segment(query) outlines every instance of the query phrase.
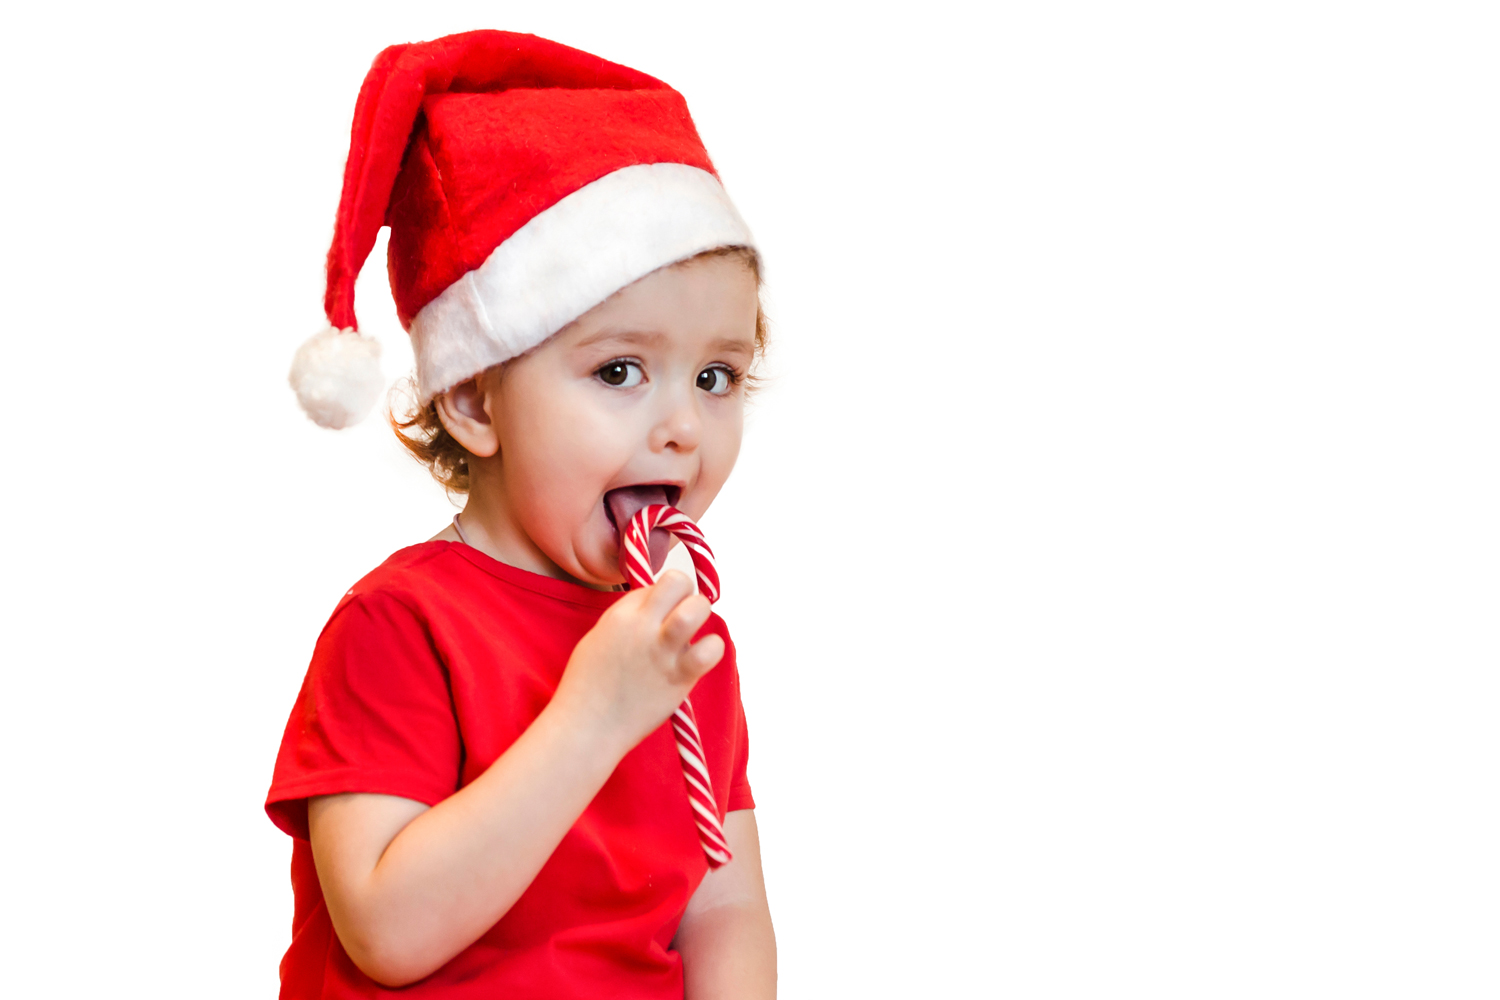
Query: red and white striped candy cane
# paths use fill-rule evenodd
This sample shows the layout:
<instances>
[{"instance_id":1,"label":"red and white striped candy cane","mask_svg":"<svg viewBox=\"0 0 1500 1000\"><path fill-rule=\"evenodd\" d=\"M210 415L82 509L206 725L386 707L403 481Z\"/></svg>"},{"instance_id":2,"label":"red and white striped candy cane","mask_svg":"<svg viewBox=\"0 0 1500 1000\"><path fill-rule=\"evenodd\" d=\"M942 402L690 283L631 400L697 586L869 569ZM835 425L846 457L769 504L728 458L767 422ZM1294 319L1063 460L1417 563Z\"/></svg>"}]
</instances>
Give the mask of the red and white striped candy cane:
<instances>
[{"instance_id":1,"label":"red and white striped candy cane","mask_svg":"<svg viewBox=\"0 0 1500 1000\"><path fill-rule=\"evenodd\" d=\"M674 534L689 551L695 568L700 592L712 602L719 598L719 580L711 551L697 525L683 513L669 505L655 504L644 507L633 516L622 538L621 567L630 586L636 588L651 586L657 578L651 567L649 540L652 530L659 528ZM675 711L671 721L701 844L711 869L716 868L732 859L712 790L711 780L691 700L687 697Z\"/></svg>"}]
</instances>

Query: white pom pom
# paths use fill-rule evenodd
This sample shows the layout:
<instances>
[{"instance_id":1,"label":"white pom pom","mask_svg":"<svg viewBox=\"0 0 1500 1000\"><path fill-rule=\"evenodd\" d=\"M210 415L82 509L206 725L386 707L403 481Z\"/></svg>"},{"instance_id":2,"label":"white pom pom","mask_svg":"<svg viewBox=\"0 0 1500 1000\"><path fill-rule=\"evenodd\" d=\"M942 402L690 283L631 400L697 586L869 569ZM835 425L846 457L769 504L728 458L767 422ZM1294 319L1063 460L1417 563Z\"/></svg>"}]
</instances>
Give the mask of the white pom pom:
<instances>
[{"instance_id":1,"label":"white pom pom","mask_svg":"<svg viewBox=\"0 0 1500 1000\"><path fill-rule=\"evenodd\" d=\"M370 412L386 385L379 363L380 345L375 339L361 335L351 329L340 331L329 326L303 343L296 353L288 379L303 409L314 422L326 428L340 429L359 422Z\"/></svg>"}]
</instances>

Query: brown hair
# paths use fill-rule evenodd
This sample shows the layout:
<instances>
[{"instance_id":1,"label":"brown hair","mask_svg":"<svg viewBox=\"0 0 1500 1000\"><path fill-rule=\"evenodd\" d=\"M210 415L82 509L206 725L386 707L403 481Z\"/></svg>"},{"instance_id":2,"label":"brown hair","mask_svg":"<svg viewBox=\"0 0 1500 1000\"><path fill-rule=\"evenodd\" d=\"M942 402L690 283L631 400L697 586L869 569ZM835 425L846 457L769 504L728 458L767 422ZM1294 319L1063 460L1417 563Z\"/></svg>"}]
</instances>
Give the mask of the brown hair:
<instances>
[{"instance_id":1,"label":"brown hair","mask_svg":"<svg viewBox=\"0 0 1500 1000\"><path fill-rule=\"evenodd\" d=\"M395 392L406 397L405 416L398 416L394 400L388 414L389 423L401 444L416 460L427 467L433 477L451 494L466 494L470 487L468 460L471 454L451 436L440 420L435 400L418 406L415 381L407 377L398 383ZM726 246L703 252L678 263L683 264L710 258L734 258L739 260L754 274L758 288L762 281L760 258L753 248L745 246ZM758 301L754 339L756 361L764 356L768 339L768 325ZM747 387L754 388L755 378L753 372L747 378Z\"/></svg>"}]
</instances>

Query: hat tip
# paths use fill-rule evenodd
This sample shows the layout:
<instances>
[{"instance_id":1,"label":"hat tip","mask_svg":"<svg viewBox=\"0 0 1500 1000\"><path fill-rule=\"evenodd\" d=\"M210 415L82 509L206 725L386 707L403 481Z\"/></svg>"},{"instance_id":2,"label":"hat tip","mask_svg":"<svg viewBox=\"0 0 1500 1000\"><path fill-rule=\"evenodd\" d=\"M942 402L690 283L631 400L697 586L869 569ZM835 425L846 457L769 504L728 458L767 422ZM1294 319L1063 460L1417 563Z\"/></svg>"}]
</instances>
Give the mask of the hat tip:
<instances>
[{"instance_id":1,"label":"hat tip","mask_svg":"<svg viewBox=\"0 0 1500 1000\"><path fill-rule=\"evenodd\" d=\"M352 328L341 330L329 326L305 341L296 352L288 379L303 410L314 423L326 428L341 429L360 422L370 413L386 385L380 364L380 343L373 338L361 334Z\"/></svg>"}]
</instances>

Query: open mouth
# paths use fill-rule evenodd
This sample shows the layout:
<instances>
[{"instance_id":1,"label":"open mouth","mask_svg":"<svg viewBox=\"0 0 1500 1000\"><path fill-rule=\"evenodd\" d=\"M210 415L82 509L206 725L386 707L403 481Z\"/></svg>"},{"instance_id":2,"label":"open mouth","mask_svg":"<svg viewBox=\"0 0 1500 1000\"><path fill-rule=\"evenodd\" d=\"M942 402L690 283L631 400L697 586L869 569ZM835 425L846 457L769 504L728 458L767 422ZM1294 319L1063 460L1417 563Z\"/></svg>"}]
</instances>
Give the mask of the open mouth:
<instances>
[{"instance_id":1,"label":"open mouth","mask_svg":"<svg viewBox=\"0 0 1500 1000\"><path fill-rule=\"evenodd\" d=\"M641 509L654 504L666 504L675 506L683 489L674 484L654 483L633 485L608 491L603 498L605 512L614 529L617 545L621 539L621 530ZM648 543L650 559L653 572L659 572L664 562L672 541L671 534L659 528L652 531Z\"/></svg>"},{"instance_id":2,"label":"open mouth","mask_svg":"<svg viewBox=\"0 0 1500 1000\"><path fill-rule=\"evenodd\" d=\"M627 525L639 510L653 504L666 504L675 506L681 495L682 487L665 483L635 484L611 490L604 495L603 501L606 515L618 534L623 525Z\"/></svg>"}]
</instances>

